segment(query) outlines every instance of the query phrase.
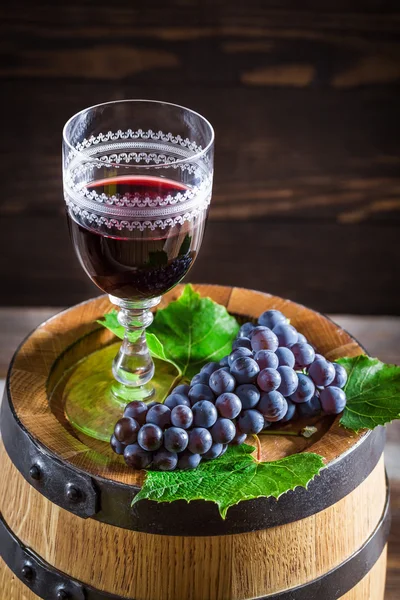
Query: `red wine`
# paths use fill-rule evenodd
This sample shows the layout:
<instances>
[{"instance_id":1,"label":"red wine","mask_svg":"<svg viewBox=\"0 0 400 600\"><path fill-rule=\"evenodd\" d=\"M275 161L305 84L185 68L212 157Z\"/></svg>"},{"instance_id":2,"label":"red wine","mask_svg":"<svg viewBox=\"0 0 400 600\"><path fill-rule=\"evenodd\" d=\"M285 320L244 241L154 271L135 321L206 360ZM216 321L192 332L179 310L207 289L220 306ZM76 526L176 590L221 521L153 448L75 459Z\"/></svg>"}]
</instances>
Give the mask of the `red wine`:
<instances>
[{"instance_id":1,"label":"red wine","mask_svg":"<svg viewBox=\"0 0 400 600\"><path fill-rule=\"evenodd\" d=\"M133 300L147 299L164 294L181 280L191 268L201 244L207 212L205 209L191 220L150 228L119 229L88 221L69 210L68 215L69 228L75 250L84 269L96 285L105 292L119 298ZM179 193L182 194L188 189L180 183L161 178L128 176L111 178L90 183L86 187L87 191L105 194L104 198L111 198L122 206L131 205L138 200L146 199L145 206L140 206L145 216L140 218L146 221L146 210L149 214L149 220L154 222L154 211L159 210L162 216L162 209L154 209L154 205Z\"/></svg>"}]
</instances>

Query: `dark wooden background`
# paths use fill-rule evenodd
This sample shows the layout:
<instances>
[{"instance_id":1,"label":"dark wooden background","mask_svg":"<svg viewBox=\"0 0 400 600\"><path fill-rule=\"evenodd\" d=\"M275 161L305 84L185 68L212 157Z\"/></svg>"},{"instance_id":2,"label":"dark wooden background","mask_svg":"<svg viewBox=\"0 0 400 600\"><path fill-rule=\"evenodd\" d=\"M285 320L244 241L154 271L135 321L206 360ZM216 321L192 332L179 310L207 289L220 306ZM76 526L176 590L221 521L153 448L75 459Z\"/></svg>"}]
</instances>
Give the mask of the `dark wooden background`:
<instances>
[{"instance_id":1,"label":"dark wooden background","mask_svg":"<svg viewBox=\"0 0 400 600\"><path fill-rule=\"evenodd\" d=\"M5 305L69 305L95 294L95 290L73 256L64 220L60 165L61 129L67 118L83 107L103 101L131 97L163 99L187 105L206 115L216 127L216 180L211 216L201 254L190 276L192 280L246 286L283 295L327 312L400 314L399 274L400 250L400 4L394 0L325 0L200 0L104 1L67 0L63 2L25 0L2 4L1 15L0 68L1 94L0 304Z\"/></svg>"}]
</instances>

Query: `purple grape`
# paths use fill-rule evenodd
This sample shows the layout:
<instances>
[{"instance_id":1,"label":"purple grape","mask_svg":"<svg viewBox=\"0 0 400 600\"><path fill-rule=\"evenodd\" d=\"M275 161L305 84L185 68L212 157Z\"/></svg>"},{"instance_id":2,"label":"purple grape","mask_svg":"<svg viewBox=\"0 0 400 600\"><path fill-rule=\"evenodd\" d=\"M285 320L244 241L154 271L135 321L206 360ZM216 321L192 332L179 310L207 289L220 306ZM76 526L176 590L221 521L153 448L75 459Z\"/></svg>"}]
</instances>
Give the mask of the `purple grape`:
<instances>
[{"instance_id":1,"label":"purple grape","mask_svg":"<svg viewBox=\"0 0 400 600\"><path fill-rule=\"evenodd\" d=\"M137 469L145 469L151 464L153 457L152 453L144 450L138 443L135 443L126 447L124 453L124 459L126 464L130 467Z\"/></svg>"},{"instance_id":2,"label":"purple grape","mask_svg":"<svg viewBox=\"0 0 400 600\"><path fill-rule=\"evenodd\" d=\"M289 347L296 343L298 339L298 333L296 329L292 325L288 324L279 323L274 327L273 331L276 335L279 341L279 346Z\"/></svg>"},{"instance_id":3,"label":"purple grape","mask_svg":"<svg viewBox=\"0 0 400 600\"><path fill-rule=\"evenodd\" d=\"M153 456L153 468L160 471L172 471L176 469L178 462L178 456L176 452L170 451L164 448L163 448L156 452Z\"/></svg>"},{"instance_id":4,"label":"purple grape","mask_svg":"<svg viewBox=\"0 0 400 600\"><path fill-rule=\"evenodd\" d=\"M216 422L211 429L211 434L214 442L216 443L227 444L233 440L236 434L236 428L234 423L230 419L224 418L219 418Z\"/></svg>"},{"instance_id":5,"label":"purple grape","mask_svg":"<svg viewBox=\"0 0 400 600\"><path fill-rule=\"evenodd\" d=\"M238 420L238 426L240 431L245 434L258 434L264 427L264 418L260 411L253 409L243 411Z\"/></svg>"},{"instance_id":6,"label":"purple grape","mask_svg":"<svg viewBox=\"0 0 400 600\"><path fill-rule=\"evenodd\" d=\"M258 402L260 398L260 392L256 386L252 384L243 384L236 387L235 393L239 398L241 402L243 409L247 409L254 408Z\"/></svg>"},{"instance_id":7,"label":"purple grape","mask_svg":"<svg viewBox=\"0 0 400 600\"><path fill-rule=\"evenodd\" d=\"M190 385L186 384L183 384L179 385L173 389L173 393L182 394L185 396L187 396L190 389Z\"/></svg>"},{"instance_id":8,"label":"purple grape","mask_svg":"<svg viewBox=\"0 0 400 600\"><path fill-rule=\"evenodd\" d=\"M258 374L260 370L258 365L256 361L249 357L238 357L232 364L230 370L231 374L239 384L248 383L252 383L256 379Z\"/></svg>"},{"instance_id":9,"label":"purple grape","mask_svg":"<svg viewBox=\"0 0 400 600\"><path fill-rule=\"evenodd\" d=\"M269 350L275 352L279 345L278 339L274 332L270 328L264 327L266 328L258 328L254 329L251 335L251 346L253 351L257 352L261 350Z\"/></svg>"},{"instance_id":10,"label":"purple grape","mask_svg":"<svg viewBox=\"0 0 400 600\"><path fill-rule=\"evenodd\" d=\"M171 410L167 405L158 403L150 408L146 416L146 423L151 423L157 425L162 429L163 429L170 425L170 420Z\"/></svg>"},{"instance_id":11,"label":"purple grape","mask_svg":"<svg viewBox=\"0 0 400 600\"><path fill-rule=\"evenodd\" d=\"M193 418L193 424L197 427L204 427L209 428L213 426L216 421L218 417L217 409L215 407L213 403L207 400L202 400L197 402L192 406Z\"/></svg>"},{"instance_id":12,"label":"purple grape","mask_svg":"<svg viewBox=\"0 0 400 600\"><path fill-rule=\"evenodd\" d=\"M190 402L192 406L198 401L207 400L212 403L215 401L215 397L212 391L208 385L202 384L197 384L191 388L188 395Z\"/></svg>"},{"instance_id":13,"label":"purple grape","mask_svg":"<svg viewBox=\"0 0 400 600\"><path fill-rule=\"evenodd\" d=\"M261 370L257 378L257 384L260 389L265 392L270 392L278 389L281 384L281 377L279 371L276 369L267 368L265 369Z\"/></svg>"},{"instance_id":14,"label":"purple grape","mask_svg":"<svg viewBox=\"0 0 400 600\"><path fill-rule=\"evenodd\" d=\"M297 342L291 346L290 350L291 350L295 358L295 368L300 370L310 365L314 361L315 357L315 352L311 345L307 343L301 343Z\"/></svg>"},{"instance_id":15,"label":"purple grape","mask_svg":"<svg viewBox=\"0 0 400 600\"><path fill-rule=\"evenodd\" d=\"M246 322L240 327L238 335L239 338L245 337L249 338L251 333L255 327L253 323L249 322Z\"/></svg>"},{"instance_id":16,"label":"purple grape","mask_svg":"<svg viewBox=\"0 0 400 600\"><path fill-rule=\"evenodd\" d=\"M224 393L219 396L215 402L215 406L221 416L229 419L233 419L237 417L240 413L242 409L242 404L239 398L236 394L232 393Z\"/></svg>"},{"instance_id":17,"label":"purple grape","mask_svg":"<svg viewBox=\"0 0 400 600\"><path fill-rule=\"evenodd\" d=\"M315 393L315 386L311 378L306 375L302 373L298 373L298 386L295 392L289 396L293 402L298 403L308 402L312 397Z\"/></svg>"},{"instance_id":18,"label":"purple grape","mask_svg":"<svg viewBox=\"0 0 400 600\"><path fill-rule=\"evenodd\" d=\"M294 393L297 389L299 381L297 373L291 368L287 366L280 366L277 370L281 378L281 382L277 390L285 397L289 396Z\"/></svg>"},{"instance_id":19,"label":"purple grape","mask_svg":"<svg viewBox=\"0 0 400 600\"><path fill-rule=\"evenodd\" d=\"M230 445L240 445L244 443L246 441L247 435L246 433L242 433L236 424L236 433L234 438L231 442Z\"/></svg>"},{"instance_id":20,"label":"purple grape","mask_svg":"<svg viewBox=\"0 0 400 600\"><path fill-rule=\"evenodd\" d=\"M298 343L308 343L308 341L307 339L302 333L298 332Z\"/></svg>"},{"instance_id":21,"label":"purple grape","mask_svg":"<svg viewBox=\"0 0 400 600\"><path fill-rule=\"evenodd\" d=\"M198 454L202 455L210 449L212 445L212 438L211 434L207 429L200 427L196 427L189 432L189 438L188 449L194 454Z\"/></svg>"},{"instance_id":22,"label":"purple grape","mask_svg":"<svg viewBox=\"0 0 400 600\"><path fill-rule=\"evenodd\" d=\"M181 470L190 470L195 468L201 463L201 458L200 454L194 454L187 450L178 455L178 463L177 468Z\"/></svg>"},{"instance_id":23,"label":"purple grape","mask_svg":"<svg viewBox=\"0 0 400 600\"><path fill-rule=\"evenodd\" d=\"M211 375L210 378L209 385L213 392L218 396L223 393L228 392L233 392L236 386L236 382L233 376L228 372L223 369L225 368L220 368Z\"/></svg>"},{"instance_id":24,"label":"purple grape","mask_svg":"<svg viewBox=\"0 0 400 600\"><path fill-rule=\"evenodd\" d=\"M319 415L322 411L321 403L319 397L315 395L307 402L298 404L297 409L298 415L302 418L310 418Z\"/></svg>"},{"instance_id":25,"label":"purple grape","mask_svg":"<svg viewBox=\"0 0 400 600\"><path fill-rule=\"evenodd\" d=\"M161 447L163 439L163 433L160 427L152 423L148 423L142 426L138 434L138 443L143 450L149 451L153 451L157 450Z\"/></svg>"},{"instance_id":26,"label":"purple grape","mask_svg":"<svg viewBox=\"0 0 400 600\"><path fill-rule=\"evenodd\" d=\"M243 356L252 357L253 355L252 351L247 348L241 347L235 350L229 355L228 360L228 366L231 367L232 363L238 358Z\"/></svg>"},{"instance_id":27,"label":"purple grape","mask_svg":"<svg viewBox=\"0 0 400 600\"><path fill-rule=\"evenodd\" d=\"M275 369L279 366L279 360L277 354L269 350L260 350L255 354L254 358L259 366L261 370L266 368L270 368Z\"/></svg>"},{"instance_id":28,"label":"purple grape","mask_svg":"<svg viewBox=\"0 0 400 600\"><path fill-rule=\"evenodd\" d=\"M111 437L110 441L110 445L112 449L116 454L121 455L123 454L126 446L122 442L118 441L114 434Z\"/></svg>"},{"instance_id":29,"label":"purple grape","mask_svg":"<svg viewBox=\"0 0 400 600\"><path fill-rule=\"evenodd\" d=\"M344 391L338 387L330 386L320 391L320 399L323 411L327 414L337 414L341 413L344 409L346 405L346 395Z\"/></svg>"},{"instance_id":30,"label":"purple grape","mask_svg":"<svg viewBox=\"0 0 400 600\"><path fill-rule=\"evenodd\" d=\"M243 347L252 350L250 339L246 337L240 337L242 338L238 338L233 342L232 346L232 350L239 349L237 348Z\"/></svg>"},{"instance_id":31,"label":"purple grape","mask_svg":"<svg viewBox=\"0 0 400 600\"><path fill-rule=\"evenodd\" d=\"M188 444L188 433L184 429L177 427L169 427L164 433L164 447L168 450L172 452L181 452L185 450Z\"/></svg>"},{"instance_id":32,"label":"purple grape","mask_svg":"<svg viewBox=\"0 0 400 600\"><path fill-rule=\"evenodd\" d=\"M209 376L214 372L220 368L220 367L219 363L215 362L210 362L206 364L201 368L200 373L205 373Z\"/></svg>"},{"instance_id":33,"label":"purple grape","mask_svg":"<svg viewBox=\"0 0 400 600\"><path fill-rule=\"evenodd\" d=\"M318 358L309 366L308 371L309 375L317 386L322 386L324 387L330 385L333 381L335 377L336 373L335 369L332 363L323 358L322 359Z\"/></svg>"},{"instance_id":34,"label":"purple grape","mask_svg":"<svg viewBox=\"0 0 400 600\"><path fill-rule=\"evenodd\" d=\"M138 433L140 429L140 425L134 418L128 417L123 417L117 421L114 430L114 434L116 439L120 442L126 445L132 444L137 441Z\"/></svg>"},{"instance_id":35,"label":"purple grape","mask_svg":"<svg viewBox=\"0 0 400 600\"><path fill-rule=\"evenodd\" d=\"M195 386L195 385L202 384L208 385L209 381L210 375L204 372L202 374L201 372L197 374L192 378L190 385L191 388Z\"/></svg>"},{"instance_id":36,"label":"purple grape","mask_svg":"<svg viewBox=\"0 0 400 600\"><path fill-rule=\"evenodd\" d=\"M272 329L277 325L281 323L286 325L287 319L281 312L277 310L272 309L266 311L261 314L258 320L258 324Z\"/></svg>"},{"instance_id":37,"label":"purple grape","mask_svg":"<svg viewBox=\"0 0 400 600\"><path fill-rule=\"evenodd\" d=\"M346 369L341 365L337 363L332 363L336 373L334 378L330 385L335 387L342 388L344 387L346 383L348 378Z\"/></svg>"},{"instance_id":38,"label":"purple grape","mask_svg":"<svg viewBox=\"0 0 400 600\"><path fill-rule=\"evenodd\" d=\"M228 367L229 365L229 355L228 355L224 357L219 361L219 363L220 367Z\"/></svg>"},{"instance_id":39,"label":"purple grape","mask_svg":"<svg viewBox=\"0 0 400 600\"><path fill-rule=\"evenodd\" d=\"M179 405L172 409L171 414L171 422L173 426L182 428L183 429L189 429L193 422L193 414L191 408L184 405Z\"/></svg>"},{"instance_id":40,"label":"purple grape","mask_svg":"<svg viewBox=\"0 0 400 600\"><path fill-rule=\"evenodd\" d=\"M202 455L203 460L212 460L218 458L222 454L224 447L222 443L214 443L211 447L207 452Z\"/></svg>"},{"instance_id":41,"label":"purple grape","mask_svg":"<svg viewBox=\"0 0 400 600\"><path fill-rule=\"evenodd\" d=\"M187 396L185 395L173 392L173 393L166 398L164 402L164 405L168 406L171 410L175 407L179 405L182 405L190 407L190 402Z\"/></svg>"},{"instance_id":42,"label":"purple grape","mask_svg":"<svg viewBox=\"0 0 400 600\"><path fill-rule=\"evenodd\" d=\"M288 405L286 400L283 395L276 391L273 391L268 393L262 394L259 402L257 406L257 409L263 416L267 421L272 422L278 421L285 417L288 410Z\"/></svg>"},{"instance_id":43,"label":"purple grape","mask_svg":"<svg viewBox=\"0 0 400 600\"><path fill-rule=\"evenodd\" d=\"M279 362L279 366L286 366L292 368L294 368L295 362L295 358L291 349L282 346L277 349L275 353L277 357Z\"/></svg>"},{"instance_id":44,"label":"purple grape","mask_svg":"<svg viewBox=\"0 0 400 600\"><path fill-rule=\"evenodd\" d=\"M282 419L279 420L279 423L285 423L295 419L297 415L297 407L301 407L305 405L306 404L297 404L293 403L290 399L286 398L286 400L288 407L287 411L285 415Z\"/></svg>"},{"instance_id":45,"label":"purple grape","mask_svg":"<svg viewBox=\"0 0 400 600\"><path fill-rule=\"evenodd\" d=\"M132 401L125 406L124 413L124 417L130 417L135 419L140 425L144 424L146 420L146 416L148 409L148 405L141 401Z\"/></svg>"}]
</instances>

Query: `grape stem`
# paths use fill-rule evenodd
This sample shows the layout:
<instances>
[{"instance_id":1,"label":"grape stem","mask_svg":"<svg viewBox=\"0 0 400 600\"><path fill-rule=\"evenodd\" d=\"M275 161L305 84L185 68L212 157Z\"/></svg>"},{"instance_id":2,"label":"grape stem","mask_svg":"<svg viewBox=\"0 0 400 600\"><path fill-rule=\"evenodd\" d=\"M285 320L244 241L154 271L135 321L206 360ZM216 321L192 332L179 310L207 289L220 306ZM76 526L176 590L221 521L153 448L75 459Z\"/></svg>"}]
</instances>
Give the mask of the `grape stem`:
<instances>
[{"instance_id":1,"label":"grape stem","mask_svg":"<svg viewBox=\"0 0 400 600\"><path fill-rule=\"evenodd\" d=\"M260 462L262 457L262 449L260 440L258 436L259 435L253 434L252 438L253 437L256 443L257 449L257 461Z\"/></svg>"}]
</instances>

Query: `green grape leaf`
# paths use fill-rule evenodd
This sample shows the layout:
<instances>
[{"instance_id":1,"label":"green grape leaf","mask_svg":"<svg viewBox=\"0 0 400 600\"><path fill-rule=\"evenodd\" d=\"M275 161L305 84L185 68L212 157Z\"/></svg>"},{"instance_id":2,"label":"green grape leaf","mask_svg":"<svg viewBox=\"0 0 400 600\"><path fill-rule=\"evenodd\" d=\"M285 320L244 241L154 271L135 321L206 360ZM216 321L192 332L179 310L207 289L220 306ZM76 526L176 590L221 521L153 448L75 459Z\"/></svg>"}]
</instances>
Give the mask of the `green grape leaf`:
<instances>
[{"instance_id":1,"label":"green grape leaf","mask_svg":"<svg viewBox=\"0 0 400 600\"><path fill-rule=\"evenodd\" d=\"M203 298L195 291L191 285L186 285L182 294L178 300L170 303L166 308L157 311L153 323L149 328L149 333L154 335L162 346L166 359L174 363L185 378L190 379L199 372L202 366L210 361L217 361L231 352L233 340L238 332L239 326L235 318L228 313L225 307L218 304L209 298ZM151 350L153 350L152 344L150 343Z\"/></svg>"},{"instance_id":2,"label":"green grape leaf","mask_svg":"<svg viewBox=\"0 0 400 600\"><path fill-rule=\"evenodd\" d=\"M211 501L217 504L221 517L225 520L228 508L242 501L262 497L279 497L286 492L299 486L307 488L310 481L317 475L324 466L323 458L316 454L306 452L292 455L276 461L268 462L258 462L253 457L254 448L245 444L240 446L230 446L224 455L218 459L201 463L196 469L170 472L148 471L143 487L133 500L133 504L143 499L159 502L171 502L177 500L202 500Z\"/></svg>"},{"instance_id":3,"label":"green grape leaf","mask_svg":"<svg viewBox=\"0 0 400 600\"><path fill-rule=\"evenodd\" d=\"M104 314L102 318L96 321L98 323L108 329L118 337L123 340L124 334L124 327L120 325L117 318L118 311L114 309L108 313Z\"/></svg>"},{"instance_id":4,"label":"green grape leaf","mask_svg":"<svg viewBox=\"0 0 400 600\"><path fill-rule=\"evenodd\" d=\"M362 429L372 429L379 425L384 425L400 417L400 367L383 363L377 359L364 355L354 357L340 358L336 362L342 365L348 373L348 380L344 389L347 397L347 403L340 424L357 432Z\"/></svg>"}]
</instances>

